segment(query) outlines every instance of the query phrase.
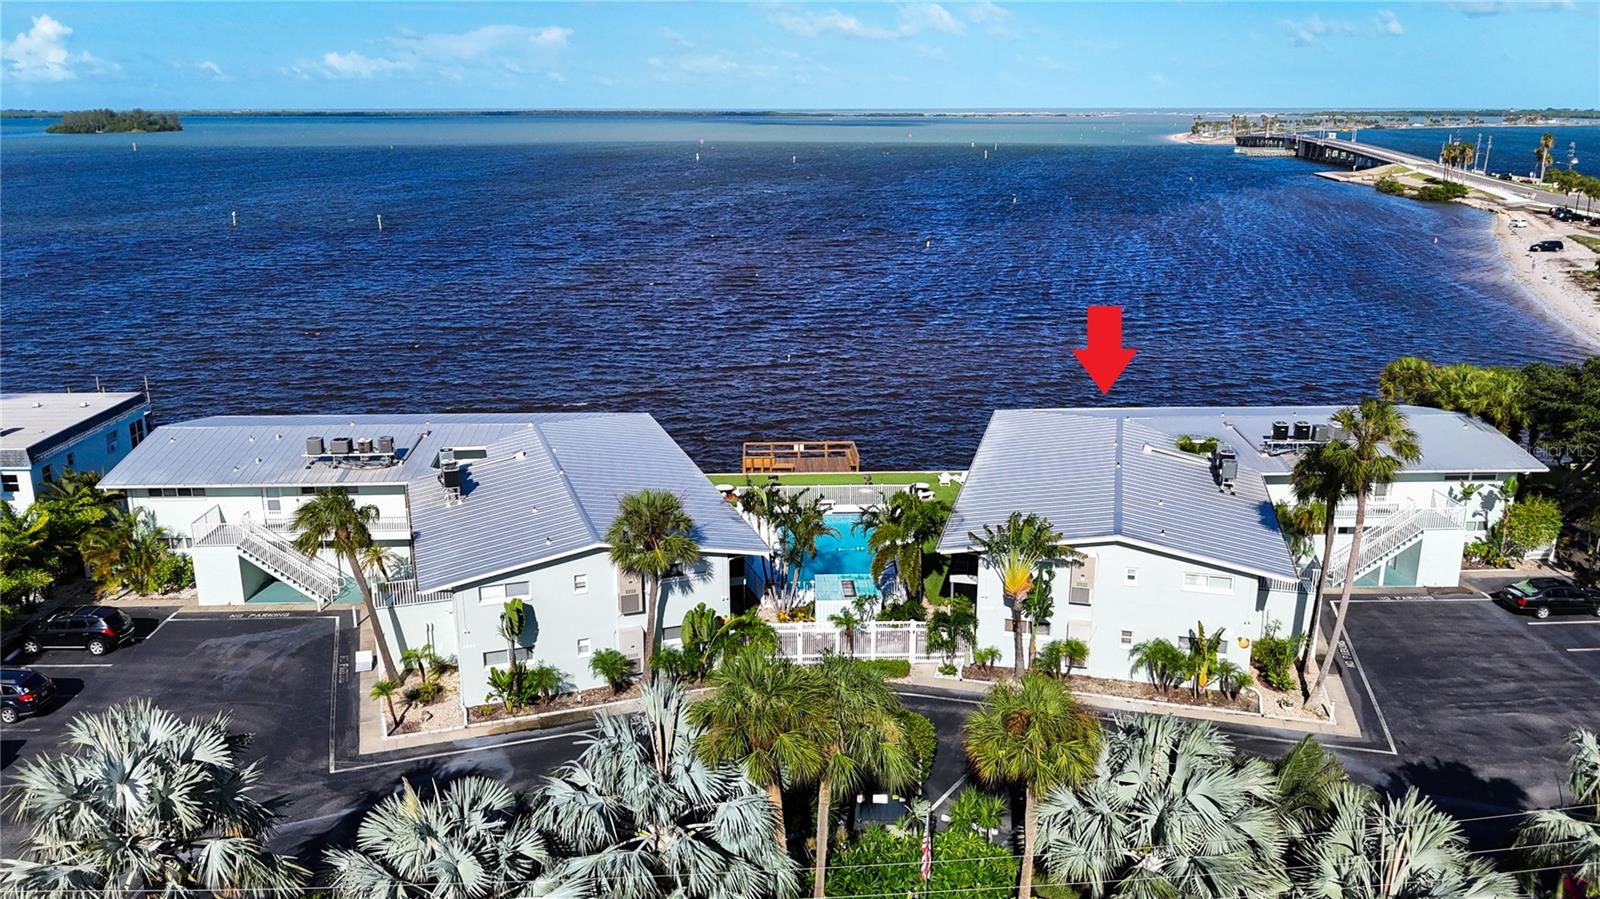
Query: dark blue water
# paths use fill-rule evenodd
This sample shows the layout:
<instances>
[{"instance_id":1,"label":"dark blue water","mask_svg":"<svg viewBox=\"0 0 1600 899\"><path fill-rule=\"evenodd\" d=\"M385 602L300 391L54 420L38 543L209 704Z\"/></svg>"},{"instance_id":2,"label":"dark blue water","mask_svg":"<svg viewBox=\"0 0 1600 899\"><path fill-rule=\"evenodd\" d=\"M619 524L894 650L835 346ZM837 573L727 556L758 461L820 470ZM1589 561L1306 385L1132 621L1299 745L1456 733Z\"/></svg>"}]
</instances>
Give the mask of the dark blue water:
<instances>
[{"instance_id":1,"label":"dark blue water","mask_svg":"<svg viewBox=\"0 0 1600 899\"><path fill-rule=\"evenodd\" d=\"M1579 357L1585 349L1533 305L1503 270L1483 212L1395 200L1312 176L1312 164L1163 142L1185 119L852 122L638 119L586 121L465 117L451 120L190 119L181 135L40 136L37 125L7 123L0 152L4 388L135 386L147 375L163 420L226 412L585 409L651 411L707 468L733 465L741 439L854 438L869 468L964 465L994 407L1112 403L1344 402L1370 390L1382 364L1402 353L1500 363ZM1141 351L1108 399L1101 398L1068 350L1081 345L1087 304L1124 305L1128 343Z\"/></svg>"}]
</instances>

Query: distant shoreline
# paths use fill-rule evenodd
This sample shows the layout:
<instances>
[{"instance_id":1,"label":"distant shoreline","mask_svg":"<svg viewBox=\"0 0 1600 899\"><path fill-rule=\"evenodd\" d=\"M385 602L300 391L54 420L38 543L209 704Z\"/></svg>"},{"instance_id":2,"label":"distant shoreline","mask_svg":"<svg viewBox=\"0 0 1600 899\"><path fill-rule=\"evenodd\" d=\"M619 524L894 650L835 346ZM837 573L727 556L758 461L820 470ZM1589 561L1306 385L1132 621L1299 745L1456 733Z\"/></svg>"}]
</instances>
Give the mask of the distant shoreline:
<instances>
[{"instance_id":1,"label":"distant shoreline","mask_svg":"<svg viewBox=\"0 0 1600 899\"><path fill-rule=\"evenodd\" d=\"M908 118L1102 118L1139 115L1185 118L1228 111L1160 108L1048 109L906 109L780 110L724 109L353 109L196 109L174 108L149 111L196 117L366 117L378 118L419 117L667 117ZM1600 125L1600 110L1539 110L1551 116L1532 123L1479 122L1477 127L1540 127ZM1507 114L1527 114L1517 110L1403 110L1381 111L1381 115L1469 115L1498 117ZM0 120L58 118L68 110L0 109ZM1271 112L1313 116L1327 114L1358 115L1355 111L1316 111L1300 109L1251 109L1252 114ZM1408 127L1462 127L1459 123L1428 124L1418 123Z\"/></svg>"}]
</instances>

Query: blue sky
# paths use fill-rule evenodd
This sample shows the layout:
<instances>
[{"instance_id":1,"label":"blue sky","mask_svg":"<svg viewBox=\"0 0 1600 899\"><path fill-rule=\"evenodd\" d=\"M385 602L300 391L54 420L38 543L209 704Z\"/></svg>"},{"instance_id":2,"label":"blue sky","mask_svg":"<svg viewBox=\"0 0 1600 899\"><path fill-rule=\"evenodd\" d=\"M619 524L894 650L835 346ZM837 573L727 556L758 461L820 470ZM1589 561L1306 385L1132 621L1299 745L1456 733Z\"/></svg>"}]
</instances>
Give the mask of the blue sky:
<instances>
[{"instance_id":1,"label":"blue sky","mask_svg":"<svg viewBox=\"0 0 1600 899\"><path fill-rule=\"evenodd\" d=\"M1419 3L907 3L893 4L579 3L138 3L8 2L0 7L0 103L9 108L149 107L154 108L927 108L1150 107L1154 108L1600 106L1600 2L1471 1Z\"/></svg>"}]
</instances>

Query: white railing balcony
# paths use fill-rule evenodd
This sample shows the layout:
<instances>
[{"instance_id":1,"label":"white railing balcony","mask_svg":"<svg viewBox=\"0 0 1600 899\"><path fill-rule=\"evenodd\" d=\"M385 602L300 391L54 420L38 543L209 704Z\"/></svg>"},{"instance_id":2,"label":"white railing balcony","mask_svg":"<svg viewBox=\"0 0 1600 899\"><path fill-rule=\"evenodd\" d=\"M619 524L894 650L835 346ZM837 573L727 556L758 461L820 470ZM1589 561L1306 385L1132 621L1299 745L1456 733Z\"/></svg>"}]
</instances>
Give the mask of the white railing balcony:
<instances>
[{"instance_id":1,"label":"white railing balcony","mask_svg":"<svg viewBox=\"0 0 1600 899\"><path fill-rule=\"evenodd\" d=\"M376 586L375 604L380 607L389 607L406 606L438 602L453 601L454 593L447 590L424 592L418 592L416 581L408 579L382 582Z\"/></svg>"},{"instance_id":2,"label":"white railing balcony","mask_svg":"<svg viewBox=\"0 0 1600 899\"><path fill-rule=\"evenodd\" d=\"M369 531L376 539L409 539L412 532L409 521L380 519L368 525ZM265 526L275 533L292 537L298 533L292 518L281 518L264 521Z\"/></svg>"}]
</instances>

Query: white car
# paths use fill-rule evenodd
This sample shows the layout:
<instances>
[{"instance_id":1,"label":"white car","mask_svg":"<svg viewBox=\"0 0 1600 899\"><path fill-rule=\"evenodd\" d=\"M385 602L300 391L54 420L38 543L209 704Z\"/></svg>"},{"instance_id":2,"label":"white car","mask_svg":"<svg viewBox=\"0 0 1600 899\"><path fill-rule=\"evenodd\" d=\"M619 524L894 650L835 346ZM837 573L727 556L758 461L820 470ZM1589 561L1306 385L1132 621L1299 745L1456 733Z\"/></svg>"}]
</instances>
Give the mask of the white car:
<instances>
[{"instance_id":1,"label":"white car","mask_svg":"<svg viewBox=\"0 0 1600 899\"><path fill-rule=\"evenodd\" d=\"M1529 226L1529 222L1525 219L1521 218L1512 218L1509 223L1510 227L1515 228L1524 228Z\"/></svg>"}]
</instances>

